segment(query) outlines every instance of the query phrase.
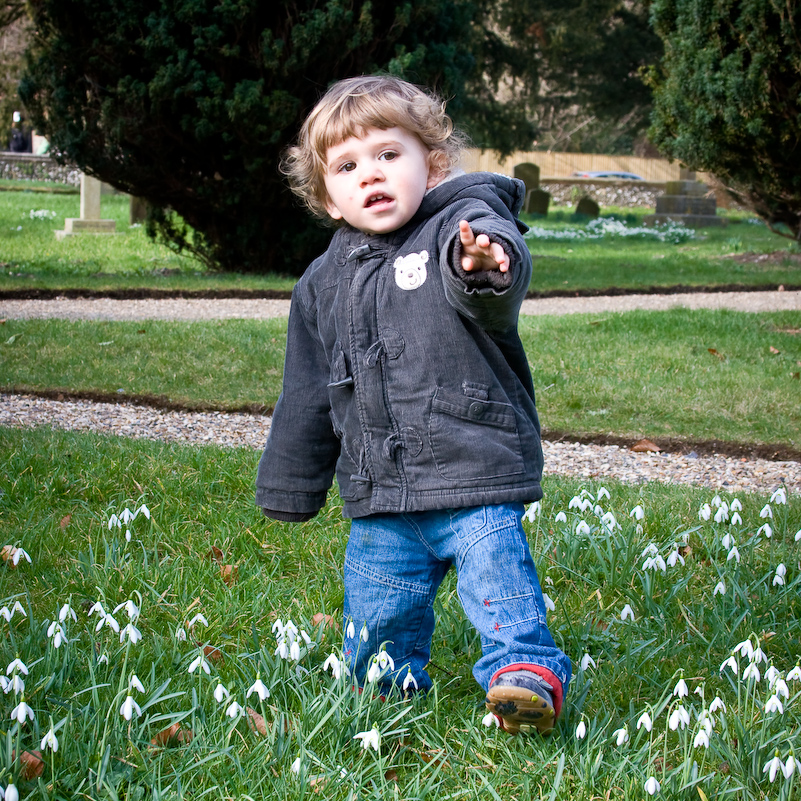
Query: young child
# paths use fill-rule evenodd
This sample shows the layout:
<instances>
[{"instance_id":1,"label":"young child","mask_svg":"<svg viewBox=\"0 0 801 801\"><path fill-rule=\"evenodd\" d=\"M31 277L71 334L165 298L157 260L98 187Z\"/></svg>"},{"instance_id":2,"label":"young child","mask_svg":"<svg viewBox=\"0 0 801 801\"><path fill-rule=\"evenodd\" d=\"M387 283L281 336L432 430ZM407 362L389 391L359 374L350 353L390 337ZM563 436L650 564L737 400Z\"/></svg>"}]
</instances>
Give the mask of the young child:
<instances>
[{"instance_id":1,"label":"young child","mask_svg":"<svg viewBox=\"0 0 801 801\"><path fill-rule=\"evenodd\" d=\"M313 262L295 287L290 311L283 389L258 471L256 500L267 516L284 521L304 522L320 511L336 473L344 514L352 520L344 567L345 656L361 682L382 645L395 664L381 681L428 689L432 683L426 671L435 621L433 606L437 589L452 564L456 568L458 594L467 616L480 634L482 653L472 672L486 692L486 706L509 733L551 730L572 673L569 659L557 648L547 628L543 597L521 522L525 503L541 498L542 453L532 380L517 329L518 312L530 282L531 260L517 216L525 193L521 182L501 175L457 171L462 143L438 98L393 77L358 77L335 83L304 122L297 145L288 150L284 166L292 187L315 215L341 223L327 251Z\"/></svg>"}]
</instances>

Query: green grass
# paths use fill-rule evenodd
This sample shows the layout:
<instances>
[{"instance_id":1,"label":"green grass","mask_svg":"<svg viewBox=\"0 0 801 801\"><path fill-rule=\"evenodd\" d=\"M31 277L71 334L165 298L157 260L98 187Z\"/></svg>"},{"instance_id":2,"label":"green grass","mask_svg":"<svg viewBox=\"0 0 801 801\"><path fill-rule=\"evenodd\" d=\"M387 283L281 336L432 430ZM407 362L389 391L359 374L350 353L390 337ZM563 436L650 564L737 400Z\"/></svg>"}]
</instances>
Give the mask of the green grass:
<instances>
[{"instance_id":1,"label":"green grass","mask_svg":"<svg viewBox=\"0 0 801 801\"><path fill-rule=\"evenodd\" d=\"M36 188L17 181L20 191L0 191L0 289L89 289L97 291L150 288L191 291L243 289L260 290L290 290L295 280L288 277L211 273L187 255L180 256L148 239L142 228L129 228L127 196L103 195L101 216L117 221L117 236L77 236L57 243L53 231L64 228L64 218L79 216L79 196L32 191ZM528 242L536 260L531 289L539 292L597 290L619 287L634 289L673 285L709 286L739 284L744 286L801 285L801 262L788 260L769 265L756 262L739 263L730 257L739 253L794 252L788 240L771 233L764 225L748 223L744 214L726 213L730 227L703 229L689 242L674 244L615 236L589 241L553 241L534 238ZM565 210L556 209L547 219L526 218L530 224L552 231L584 230L587 222L577 224ZM604 211L636 225L649 210L609 208ZM30 211L55 211L53 219L31 219Z\"/></svg>"},{"instance_id":2,"label":"green grass","mask_svg":"<svg viewBox=\"0 0 801 801\"><path fill-rule=\"evenodd\" d=\"M520 329L534 375L539 411L544 428L578 434L614 434L641 437L678 437L801 446L801 381L801 312L751 314L728 311L678 310L521 318ZM186 406L234 409L246 406L273 407L280 392L287 320L266 321L160 322L70 322L59 320L8 320L0 329L0 374L3 388L111 393L120 399L136 395L162 396Z\"/></svg>"},{"instance_id":3,"label":"green grass","mask_svg":"<svg viewBox=\"0 0 801 801\"><path fill-rule=\"evenodd\" d=\"M480 647L458 603L452 574L440 590L431 671L436 687L428 697L376 699L334 680L321 669L326 657L341 648L341 630L315 631L310 618L319 611L339 617L342 602L341 569L347 532L335 493L316 520L299 527L266 521L251 502L257 451L181 446L37 429L0 429L0 519L6 544L25 549L32 562L0 563L0 603L10 610L17 599L27 614L0 621L0 670L19 656L29 669L23 694L35 717L21 726L9 716L21 696L2 694L0 785L15 784L23 798L231 798L576 799L643 799L646 778L659 780L664 798L789 798L799 774L771 782L764 768L774 756L801 752L798 682L790 680L782 714L764 711L770 691L761 662L759 682L741 678L748 659L737 654L738 678L720 666L742 640L758 643L782 677L798 663L801 649L798 542L800 499L770 503L772 518L760 517L767 498L740 494L742 524L699 520L698 509L714 499L710 491L653 484L636 487L607 482L610 497L591 484L589 509L573 509L583 486L571 480L549 480L540 516L526 525L544 589L556 604L548 619L553 635L574 661L575 676L561 719L551 737L512 738L482 725L482 695L469 674ZM273 622L290 618L319 642L296 664L276 657ZM109 612L132 599L138 608L141 639L135 646L88 614L96 600ZM42 778L26 780L12 754L36 749L51 725L60 741L58 752L45 751ZM265 717L264 735L224 711L233 699ZM714 713L709 749L693 742L714 697L723 699L727 711ZM150 740L173 723L193 733L192 741L154 748ZM77 615L63 620L66 639L57 649L47 632L67 602ZM365 751L352 736L376 726L381 735L380 752ZM109 524L110 516L146 504L151 511L121 528ZM263 703L246 694L258 675L272 693ZM668 720L679 705L688 712L689 728L673 731ZM127 721L119 713L129 691L143 712ZM676 565L650 571L642 566L653 551ZM195 664L204 645L218 649L206 672ZM680 701L672 693L682 675L691 693ZM231 586L221 579L221 564L238 568ZM212 698L218 681L231 693L222 705ZM652 732L636 726L645 710L654 718ZM630 740L617 746L615 732L624 726ZM778 564L787 565L783 585L774 581ZM123 606L113 616L123 628L129 619ZM129 690L132 673L142 682L145 691ZM644 509L641 521L629 514L638 503ZM185 627L200 612L208 623ZM579 740L574 733L582 720L588 734ZM626 603L634 619L620 619ZM579 667L585 653L596 663Z\"/></svg>"}]
</instances>

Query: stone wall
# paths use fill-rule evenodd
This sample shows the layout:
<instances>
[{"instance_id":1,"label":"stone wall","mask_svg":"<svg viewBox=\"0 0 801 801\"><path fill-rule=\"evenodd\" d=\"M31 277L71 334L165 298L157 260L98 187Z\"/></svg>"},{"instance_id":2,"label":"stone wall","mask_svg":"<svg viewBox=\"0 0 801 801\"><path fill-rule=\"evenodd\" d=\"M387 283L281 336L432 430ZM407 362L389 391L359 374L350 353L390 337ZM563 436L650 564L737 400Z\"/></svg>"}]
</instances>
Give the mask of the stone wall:
<instances>
[{"instance_id":1,"label":"stone wall","mask_svg":"<svg viewBox=\"0 0 801 801\"><path fill-rule=\"evenodd\" d=\"M581 197L588 196L597 202L602 209L607 206L655 208L656 197L664 193L665 184L635 181L595 181L584 179L557 181L546 180L541 183L541 188L550 193L552 197L552 206L575 206Z\"/></svg>"},{"instance_id":2,"label":"stone wall","mask_svg":"<svg viewBox=\"0 0 801 801\"><path fill-rule=\"evenodd\" d=\"M77 187L80 185L80 171L76 167L59 165L52 157L6 152L0 152L0 179L18 180L45 181Z\"/></svg>"}]
</instances>

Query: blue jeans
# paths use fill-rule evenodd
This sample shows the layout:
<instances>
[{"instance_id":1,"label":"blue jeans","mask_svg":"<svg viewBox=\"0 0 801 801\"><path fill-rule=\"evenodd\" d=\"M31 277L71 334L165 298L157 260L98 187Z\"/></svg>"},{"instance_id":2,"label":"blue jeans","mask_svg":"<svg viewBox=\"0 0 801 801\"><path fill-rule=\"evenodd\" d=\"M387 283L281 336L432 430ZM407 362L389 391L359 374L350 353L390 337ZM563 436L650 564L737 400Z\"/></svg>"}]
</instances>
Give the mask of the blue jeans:
<instances>
[{"instance_id":1,"label":"blue jeans","mask_svg":"<svg viewBox=\"0 0 801 801\"><path fill-rule=\"evenodd\" d=\"M545 670L535 671L562 684L557 690L560 702L571 677L570 659L556 646L546 624L546 611L536 571L521 522L523 505L512 504L400 514L375 515L353 520L344 564L344 609L345 629L353 621L356 636L345 638L345 657L362 684L371 658L384 643L396 669L383 677L382 684L402 683L410 670L421 691L432 686L426 670L435 622L433 606L436 592L452 563L457 571L457 592L467 616L480 635L482 655L473 668L473 675L486 692L495 673L512 665L536 666ZM367 642L362 637L362 629L366 629Z\"/></svg>"}]
</instances>

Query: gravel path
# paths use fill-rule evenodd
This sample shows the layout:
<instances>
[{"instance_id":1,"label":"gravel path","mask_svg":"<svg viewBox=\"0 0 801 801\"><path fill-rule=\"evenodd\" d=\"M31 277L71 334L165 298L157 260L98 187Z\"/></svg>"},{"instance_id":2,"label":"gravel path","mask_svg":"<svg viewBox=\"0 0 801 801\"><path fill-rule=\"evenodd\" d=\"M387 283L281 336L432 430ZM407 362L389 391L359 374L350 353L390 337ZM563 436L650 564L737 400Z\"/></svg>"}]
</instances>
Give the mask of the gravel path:
<instances>
[{"instance_id":1,"label":"gravel path","mask_svg":"<svg viewBox=\"0 0 801 801\"><path fill-rule=\"evenodd\" d=\"M262 448L271 422L268 417L239 414L172 412L125 404L45 400L32 396L0 395L0 426L48 426L72 430L91 430L119 436L140 437L191 444L210 444ZM801 492L801 463L661 453L636 453L620 447L544 442L547 473L587 478L613 478L637 484L652 481L701 485L718 491L769 493L783 484L789 492ZM147 319L189 320L194 319L251 318L263 319L288 313L288 301L254 300L165 300L115 301L107 299L77 300L58 299L46 301L0 301L0 318L47 317L124 320ZM689 308L728 308L747 311L801 310L801 292L702 293L681 295L630 295L614 297L564 298L525 301L523 314L596 313L640 308L660 310L682 305Z\"/></svg>"}]
</instances>

